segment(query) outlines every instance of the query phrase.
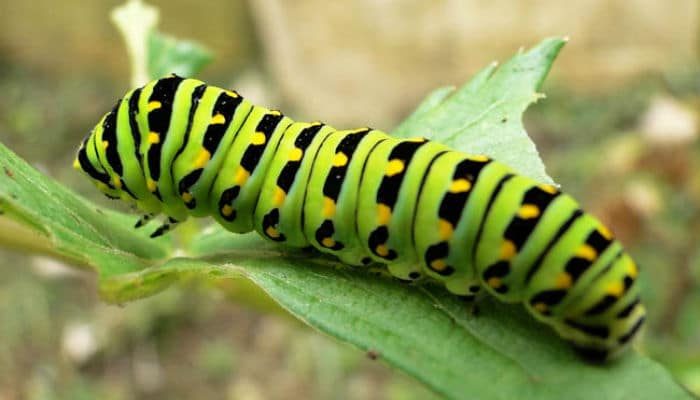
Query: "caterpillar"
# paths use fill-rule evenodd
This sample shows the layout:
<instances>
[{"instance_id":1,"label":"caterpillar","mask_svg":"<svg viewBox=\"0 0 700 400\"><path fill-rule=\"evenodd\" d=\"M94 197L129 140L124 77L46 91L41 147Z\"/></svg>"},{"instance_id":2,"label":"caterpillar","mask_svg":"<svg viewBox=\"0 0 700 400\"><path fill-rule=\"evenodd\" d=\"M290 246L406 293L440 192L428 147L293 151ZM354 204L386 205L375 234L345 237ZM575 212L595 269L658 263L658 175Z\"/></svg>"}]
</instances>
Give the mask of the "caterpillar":
<instances>
[{"instance_id":1,"label":"caterpillar","mask_svg":"<svg viewBox=\"0 0 700 400\"><path fill-rule=\"evenodd\" d=\"M638 267L608 229L592 216L582 211L575 200L551 185L541 184L486 156L467 154L423 138L399 139L373 129L338 130L320 122L297 122L277 111L254 105L236 92L210 86L198 80L169 75L128 92L99 122L81 143L73 166L85 173L108 198L127 200L143 212L135 227L162 213L167 218L151 236L160 236L190 216L211 216L232 233L255 231L267 239L296 247L313 247L351 265L385 264L389 272L398 279L414 281L425 277L443 284L450 293L473 298L482 289L503 302L520 303L538 320L552 327L561 337L598 359L609 359L628 346L645 322L645 309L639 298Z\"/></svg>"}]
</instances>

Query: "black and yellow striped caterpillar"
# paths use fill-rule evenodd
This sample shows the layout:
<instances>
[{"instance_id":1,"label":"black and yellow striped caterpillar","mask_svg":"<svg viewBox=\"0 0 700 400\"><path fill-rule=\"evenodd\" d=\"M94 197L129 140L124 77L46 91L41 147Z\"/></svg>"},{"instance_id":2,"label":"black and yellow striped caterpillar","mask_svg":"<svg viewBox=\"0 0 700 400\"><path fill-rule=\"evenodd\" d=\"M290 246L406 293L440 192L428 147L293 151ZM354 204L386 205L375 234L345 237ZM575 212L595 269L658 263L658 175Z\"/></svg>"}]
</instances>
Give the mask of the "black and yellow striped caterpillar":
<instances>
[{"instance_id":1,"label":"black and yellow striped caterpillar","mask_svg":"<svg viewBox=\"0 0 700 400\"><path fill-rule=\"evenodd\" d=\"M268 239L299 247L312 246L353 266L384 262L393 276L411 281L426 276L443 283L451 293L472 297L482 287L502 301L522 303L535 318L553 327L561 336L590 353L604 358L619 352L638 333L645 319L645 307L640 303L636 264L599 220L580 210L578 203L552 186L540 184L483 155L468 155L422 138L398 139L373 129L338 130L322 123L296 122L276 111L253 105L235 92L207 85L200 81L171 75L129 92L105 115L80 146L74 166L86 173L107 196L130 201L145 213L136 226L161 213L168 218L152 235L158 236L189 216L212 216L230 232L256 231Z\"/></svg>"}]
</instances>

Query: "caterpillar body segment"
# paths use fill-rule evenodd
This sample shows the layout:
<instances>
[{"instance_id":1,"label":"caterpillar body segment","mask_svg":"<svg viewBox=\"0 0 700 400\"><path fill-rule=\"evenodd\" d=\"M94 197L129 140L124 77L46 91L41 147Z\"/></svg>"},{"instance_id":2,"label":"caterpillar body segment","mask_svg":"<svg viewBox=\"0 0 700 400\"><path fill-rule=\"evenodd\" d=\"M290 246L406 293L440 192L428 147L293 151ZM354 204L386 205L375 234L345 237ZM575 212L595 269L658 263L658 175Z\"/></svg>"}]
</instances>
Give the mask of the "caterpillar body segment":
<instances>
[{"instance_id":1,"label":"caterpillar body segment","mask_svg":"<svg viewBox=\"0 0 700 400\"><path fill-rule=\"evenodd\" d=\"M551 186L537 182L488 157L462 153L423 138L398 139L372 129L339 130L319 122L296 122L277 111L254 105L235 92L209 86L200 81L171 75L129 92L96 126L80 147L74 166L86 173L107 196L131 202L145 214L136 225L141 225L154 214L164 214L169 220L153 234L162 234L189 216L212 216L230 232L256 231L269 240L297 247L312 246L351 265L386 264L392 276L411 281L424 276L443 283L451 293L470 297L482 287L502 301L522 303L535 318L553 327L563 338L593 354L606 358L627 346L643 325L646 311L640 301L636 265L611 233L595 218L581 210L575 200Z\"/></svg>"},{"instance_id":2,"label":"caterpillar body segment","mask_svg":"<svg viewBox=\"0 0 700 400\"><path fill-rule=\"evenodd\" d=\"M315 162L306 189L304 212L304 233L313 246L323 252L333 254L347 264L359 266L371 263L372 259L365 250L365 246L356 232L360 218L358 214L359 190L366 165L367 156L374 151L376 146L387 139L385 134L366 128L347 131L336 131L323 144L316 156L317 160L330 160L330 162Z\"/></svg>"},{"instance_id":3,"label":"caterpillar body segment","mask_svg":"<svg viewBox=\"0 0 700 400\"><path fill-rule=\"evenodd\" d=\"M275 154L271 162L258 198L258 202L255 211L256 231L271 240L278 242L282 242L295 247L304 247L310 244L303 232L304 224L304 217L307 182L320 148L329 138L335 130L328 126L318 123L295 123L291 129L283 135Z\"/></svg>"},{"instance_id":4,"label":"caterpillar body segment","mask_svg":"<svg viewBox=\"0 0 700 400\"><path fill-rule=\"evenodd\" d=\"M209 202L212 216L228 230L241 233L254 230L254 224L253 217L259 194L266 175L268 166L282 137L282 133L292 126L293 122L279 113L255 106L251 109L239 127L239 131L233 144L228 149L223 162L209 191L209 198L201 200Z\"/></svg>"}]
</instances>

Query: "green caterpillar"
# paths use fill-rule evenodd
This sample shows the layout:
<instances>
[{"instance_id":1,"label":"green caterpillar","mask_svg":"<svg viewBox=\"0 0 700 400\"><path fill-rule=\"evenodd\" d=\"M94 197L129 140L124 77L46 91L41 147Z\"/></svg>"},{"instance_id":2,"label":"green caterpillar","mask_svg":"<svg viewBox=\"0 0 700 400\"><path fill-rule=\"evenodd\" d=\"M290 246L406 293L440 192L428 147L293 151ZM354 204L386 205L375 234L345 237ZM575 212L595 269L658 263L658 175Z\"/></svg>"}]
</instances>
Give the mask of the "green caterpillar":
<instances>
[{"instance_id":1,"label":"green caterpillar","mask_svg":"<svg viewBox=\"0 0 700 400\"><path fill-rule=\"evenodd\" d=\"M127 93L82 142L74 166L85 172L108 197L127 200L146 213L137 223L137 228L159 213L168 218L151 236L161 235L189 216L212 216L228 230L235 232L256 231L268 239L298 247L312 246L353 266L384 262L393 276L411 281L425 276L443 283L451 293L473 297L482 287L502 301L523 303L532 316L554 328L561 336L588 353L603 358L614 355L627 346L643 325L646 310L639 300L638 270L631 258L600 222L580 209L575 200L551 186L540 184L485 156L466 154L423 138L399 139L369 128L340 131L319 122L296 122L276 111L253 105L235 92L207 85L200 81L170 75Z\"/></svg>"}]
</instances>

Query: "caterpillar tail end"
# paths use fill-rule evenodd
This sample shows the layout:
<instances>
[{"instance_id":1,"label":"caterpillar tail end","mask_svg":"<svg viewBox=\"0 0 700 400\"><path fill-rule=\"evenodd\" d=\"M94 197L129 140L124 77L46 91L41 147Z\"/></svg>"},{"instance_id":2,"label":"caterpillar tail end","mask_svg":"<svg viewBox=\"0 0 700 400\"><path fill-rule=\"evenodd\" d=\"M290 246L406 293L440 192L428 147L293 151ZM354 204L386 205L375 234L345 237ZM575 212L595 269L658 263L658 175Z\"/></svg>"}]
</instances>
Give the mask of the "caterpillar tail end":
<instances>
[{"instance_id":1,"label":"caterpillar tail end","mask_svg":"<svg viewBox=\"0 0 700 400\"><path fill-rule=\"evenodd\" d=\"M601 337L602 331L595 333L592 332L584 337L579 332L572 338L571 331L567 328L576 323L576 320L566 320L564 328L558 327L557 329L562 336L570 341L576 351L580 355L586 360L593 363L603 363L615 360L629 347L633 344L643 330L646 319L646 310L642 304L638 304L630 314L624 318L612 320L606 327L608 334L605 338Z\"/></svg>"}]
</instances>

